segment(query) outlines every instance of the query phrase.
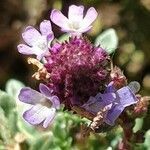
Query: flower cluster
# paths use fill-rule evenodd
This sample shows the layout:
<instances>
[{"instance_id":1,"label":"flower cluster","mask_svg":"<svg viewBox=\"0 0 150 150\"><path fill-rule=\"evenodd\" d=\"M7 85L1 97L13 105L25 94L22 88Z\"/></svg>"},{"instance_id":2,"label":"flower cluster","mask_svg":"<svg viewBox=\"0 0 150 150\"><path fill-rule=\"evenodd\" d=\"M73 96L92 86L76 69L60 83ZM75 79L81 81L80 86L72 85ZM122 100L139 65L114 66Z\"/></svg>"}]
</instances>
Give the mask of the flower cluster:
<instances>
[{"instance_id":1,"label":"flower cluster","mask_svg":"<svg viewBox=\"0 0 150 150\"><path fill-rule=\"evenodd\" d=\"M110 68L111 60L105 49L99 46L94 46L83 34L91 29L93 21L97 18L97 12L93 7L89 8L84 17L84 7L80 6L70 5L68 13L68 18L63 15L59 10L52 10L50 17L51 21L61 28L61 30L69 34L69 40L62 42L55 40L54 34L49 20L44 20L40 25L40 32L31 26L27 27L23 33L22 36L27 45L23 44L18 44L18 51L23 54L30 55L35 54L37 59L29 62L36 65L40 68L34 77L39 80L44 80L44 85L42 82L39 86L40 93L28 87L23 88L20 92L19 97L20 101L29 104L31 108L24 112L23 116L26 121L33 125L43 124L45 128L49 126L55 117L56 111L60 108L60 104L64 104L66 109L75 111L75 112L83 117L86 117L92 120L99 114L101 114L102 123L104 122L109 125L114 125L116 119L118 118L125 108L138 102L138 100L135 94L138 92L140 85L136 82L132 82L128 85L125 77L118 67Z\"/></svg>"},{"instance_id":2,"label":"flower cluster","mask_svg":"<svg viewBox=\"0 0 150 150\"><path fill-rule=\"evenodd\" d=\"M109 70L109 57L108 55L103 49L99 47L95 47L86 39L82 37L76 38L78 37L71 37L69 41L61 44L61 45L56 51L52 51L50 57L46 58L47 62L45 66L47 70L50 74L50 81L48 84L49 87L53 89L55 94L59 96L61 102L63 103L69 108L73 105L81 105L85 103L91 95L92 96L93 96L104 89L106 83L108 83L109 75L110 71Z\"/></svg>"}]
</instances>

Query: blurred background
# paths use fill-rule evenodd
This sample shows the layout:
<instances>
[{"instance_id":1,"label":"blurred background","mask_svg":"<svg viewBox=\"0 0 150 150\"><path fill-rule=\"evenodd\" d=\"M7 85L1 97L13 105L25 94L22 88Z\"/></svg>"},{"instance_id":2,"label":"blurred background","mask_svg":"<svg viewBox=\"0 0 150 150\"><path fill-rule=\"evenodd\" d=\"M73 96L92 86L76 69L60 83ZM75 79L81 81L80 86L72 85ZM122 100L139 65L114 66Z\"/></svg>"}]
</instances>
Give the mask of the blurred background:
<instances>
[{"instance_id":1,"label":"blurred background","mask_svg":"<svg viewBox=\"0 0 150 150\"><path fill-rule=\"evenodd\" d=\"M142 87L140 92L144 95L150 95L150 0L0 0L0 89L5 90L5 85L8 79L14 78L33 88L37 88L37 82L30 77L34 73L33 66L27 64L27 57L18 53L17 49L17 45L23 42L21 34L25 27L29 25L33 25L37 28L41 21L45 19L49 19L50 13L53 8L60 9L66 16L68 11L68 6L72 4L84 5L87 10L91 6L95 7L99 14L97 19L94 24L94 26L87 36L93 41L100 33L109 28L114 28L116 31L119 38L119 45L116 51L112 56L115 65L119 66L123 70L129 81L134 80L139 81ZM17 99L14 94L16 89L22 87L23 85L17 81L11 81L6 87L7 94L1 91L0 92L0 150L19 150L23 149L38 150L45 150L49 149L56 150L70 150L72 147L76 150L80 149L81 150L103 150L105 149L110 150L114 149L118 143L122 138L123 133L120 127L116 127L109 132L101 134L91 134L90 139L82 139L81 135L80 124L85 122L78 117L67 112L61 113L63 112L58 113L58 118L52 129L51 133L49 129L45 132L41 128L39 129L26 125L17 112L16 109L15 99ZM150 149L150 133L149 126L150 108L144 120L144 124L142 120L135 120L136 128L141 131L140 133L135 129L135 133L139 134L140 140L145 133L145 145L141 147L135 148L135 150L145 150ZM57 38L62 34L58 27L57 27L52 24L55 35ZM143 124L143 129L141 124Z\"/></svg>"},{"instance_id":2,"label":"blurred background","mask_svg":"<svg viewBox=\"0 0 150 150\"><path fill-rule=\"evenodd\" d=\"M93 6L96 8L99 13L99 16L92 30L88 35L92 40L104 30L108 28L113 27L117 32L119 39L119 45L117 50L113 58L114 64L119 66L123 69L125 74L129 80L136 80L141 83L142 87L142 91L141 92L146 94L150 93L150 0L133 0L135 1L127 0L63 0L1 0L0 3L0 88L3 89L5 84L7 80L11 78L15 78L22 81L27 85L36 86L35 80L31 80L31 75L33 74L33 70L32 66L28 65L26 61L27 57L19 54L16 47L22 40L21 35L22 30L28 25L32 25L38 27L39 23L44 19L49 19L50 12L54 8L60 9L66 16L68 7L70 4L74 4L83 5L87 8ZM52 26L56 37L62 34L56 26Z\"/></svg>"}]
</instances>

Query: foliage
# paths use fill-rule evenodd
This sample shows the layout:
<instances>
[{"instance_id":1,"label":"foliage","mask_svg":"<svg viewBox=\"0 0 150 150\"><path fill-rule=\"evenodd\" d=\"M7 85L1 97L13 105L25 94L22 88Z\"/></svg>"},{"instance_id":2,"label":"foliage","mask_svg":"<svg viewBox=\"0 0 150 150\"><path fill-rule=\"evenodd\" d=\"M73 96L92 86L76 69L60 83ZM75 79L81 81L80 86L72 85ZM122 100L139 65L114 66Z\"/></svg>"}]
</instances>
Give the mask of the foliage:
<instances>
[{"instance_id":1,"label":"foliage","mask_svg":"<svg viewBox=\"0 0 150 150\"><path fill-rule=\"evenodd\" d=\"M113 52L117 49L118 43L118 38L116 34L116 31L115 30L111 28L112 29L109 29L105 31L98 36L95 41L95 45L97 46L101 46L102 48L106 49L106 50L109 54Z\"/></svg>"}]
</instances>

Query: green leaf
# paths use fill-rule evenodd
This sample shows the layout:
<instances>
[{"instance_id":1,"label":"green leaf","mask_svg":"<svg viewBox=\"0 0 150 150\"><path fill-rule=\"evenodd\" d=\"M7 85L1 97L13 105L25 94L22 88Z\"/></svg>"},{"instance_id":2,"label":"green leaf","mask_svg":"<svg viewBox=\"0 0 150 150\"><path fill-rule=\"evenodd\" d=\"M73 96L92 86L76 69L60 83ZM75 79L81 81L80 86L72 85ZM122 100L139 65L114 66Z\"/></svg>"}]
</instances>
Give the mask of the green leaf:
<instances>
[{"instance_id":1,"label":"green leaf","mask_svg":"<svg viewBox=\"0 0 150 150\"><path fill-rule=\"evenodd\" d=\"M7 119L6 118L4 112L4 111L0 106L0 120L3 124L3 121L5 123Z\"/></svg>"},{"instance_id":2,"label":"green leaf","mask_svg":"<svg viewBox=\"0 0 150 150\"><path fill-rule=\"evenodd\" d=\"M8 116L8 123L9 121L8 126L10 130L12 132L10 133L14 136L17 132L18 130L17 125L18 115L16 110L14 108Z\"/></svg>"},{"instance_id":3,"label":"green leaf","mask_svg":"<svg viewBox=\"0 0 150 150\"><path fill-rule=\"evenodd\" d=\"M11 79L7 81L6 86L6 91L8 94L16 99L18 98L18 95L22 87L23 89L24 85L23 83L19 81L14 79Z\"/></svg>"},{"instance_id":4,"label":"green leaf","mask_svg":"<svg viewBox=\"0 0 150 150\"><path fill-rule=\"evenodd\" d=\"M40 150L46 150L50 149L52 143L51 142L50 138L47 138L43 143L42 148L41 146Z\"/></svg>"},{"instance_id":5,"label":"green leaf","mask_svg":"<svg viewBox=\"0 0 150 150\"><path fill-rule=\"evenodd\" d=\"M9 96L6 92L0 90L0 105L4 111L6 116L10 115L8 114L11 113L12 109L14 109L16 105L15 100L14 101L13 97Z\"/></svg>"},{"instance_id":6,"label":"green leaf","mask_svg":"<svg viewBox=\"0 0 150 150\"><path fill-rule=\"evenodd\" d=\"M36 137L39 136L38 131L35 127L25 122L25 120L23 120L23 119L19 114L17 124L18 130L26 135L26 137L28 137L29 142L33 142L31 141L35 140Z\"/></svg>"},{"instance_id":7,"label":"green leaf","mask_svg":"<svg viewBox=\"0 0 150 150\"><path fill-rule=\"evenodd\" d=\"M136 118L135 122L135 126L133 128L133 132L135 133L141 129L142 129L143 123L143 118Z\"/></svg>"},{"instance_id":8,"label":"green leaf","mask_svg":"<svg viewBox=\"0 0 150 150\"><path fill-rule=\"evenodd\" d=\"M69 40L70 35L68 34L64 34L58 38L58 41L61 43L66 41L70 41Z\"/></svg>"},{"instance_id":9,"label":"green leaf","mask_svg":"<svg viewBox=\"0 0 150 150\"><path fill-rule=\"evenodd\" d=\"M11 134L10 130L8 126L8 122L7 118L6 118L4 113L5 113L1 107L0 108L0 137L4 142L8 144L9 143L11 138Z\"/></svg>"},{"instance_id":10,"label":"green leaf","mask_svg":"<svg viewBox=\"0 0 150 150\"><path fill-rule=\"evenodd\" d=\"M47 137L49 136L42 136L44 135L40 136L36 137L37 138L33 141L29 150L41 150L41 149L44 144L46 140L47 142L47 138L50 142L51 139Z\"/></svg>"},{"instance_id":11,"label":"green leaf","mask_svg":"<svg viewBox=\"0 0 150 150\"><path fill-rule=\"evenodd\" d=\"M148 130L145 135L145 137L144 146L148 149L146 150L150 150L150 130Z\"/></svg>"},{"instance_id":12,"label":"green leaf","mask_svg":"<svg viewBox=\"0 0 150 150\"><path fill-rule=\"evenodd\" d=\"M95 43L96 46L99 46L105 49L109 54L114 52L116 49L118 45L118 37L115 30L111 28L109 29L108 29L102 33L96 38Z\"/></svg>"},{"instance_id":13,"label":"green leaf","mask_svg":"<svg viewBox=\"0 0 150 150\"><path fill-rule=\"evenodd\" d=\"M9 95L13 97L15 102L16 102L17 106L18 113L21 115L24 105L24 102L23 104L20 100L19 102L18 96L20 91L25 85L21 82L17 80L13 79L11 79L7 81L6 86L6 91Z\"/></svg>"},{"instance_id":14,"label":"green leaf","mask_svg":"<svg viewBox=\"0 0 150 150\"><path fill-rule=\"evenodd\" d=\"M5 150L6 148L3 143L0 142L0 150Z\"/></svg>"}]
</instances>

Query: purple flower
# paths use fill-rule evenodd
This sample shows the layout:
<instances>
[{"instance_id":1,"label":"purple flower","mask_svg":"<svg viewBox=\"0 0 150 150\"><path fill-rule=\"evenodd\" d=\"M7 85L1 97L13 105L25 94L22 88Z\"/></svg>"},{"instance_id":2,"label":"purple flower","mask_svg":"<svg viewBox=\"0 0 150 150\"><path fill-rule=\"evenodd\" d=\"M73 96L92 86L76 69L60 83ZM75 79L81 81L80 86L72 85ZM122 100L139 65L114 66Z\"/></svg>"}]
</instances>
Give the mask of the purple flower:
<instances>
[{"instance_id":1,"label":"purple flower","mask_svg":"<svg viewBox=\"0 0 150 150\"><path fill-rule=\"evenodd\" d=\"M98 47L96 47L93 45L86 39L82 37L71 37L68 42L63 43L57 47L55 47L55 51L51 51L50 50L51 54L50 56L46 58L47 62L45 66L47 70L50 75L50 79L48 82L48 86L53 89L55 94L59 97L61 102L65 104L66 108L70 108L74 105L81 105L85 103L89 98L92 95L94 95L104 89L109 79L109 72L110 74L109 67L109 57L107 53L102 48Z\"/></svg>"},{"instance_id":2,"label":"purple flower","mask_svg":"<svg viewBox=\"0 0 150 150\"><path fill-rule=\"evenodd\" d=\"M52 30L50 21L46 20L45 19L42 23L41 21L40 28L40 32L42 33L39 33L39 31L37 31L34 27L30 26L26 27L25 31L22 34L22 36L24 40L27 44L28 45L23 44L19 44L18 47L17 46L19 52L26 55L30 55L32 54L36 55L38 60L42 59L43 56L46 55L46 54L49 50L49 46L51 42L54 38L54 36Z\"/></svg>"},{"instance_id":3,"label":"purple flower","mask_svg":"<svg viewBox=\"0 0 150 150\"><path fill-rule=\"evenodd\" d=\"M19 96L19 100L23 102L31 105L31 108L23 113L23 118L29 123L33 125L37 125L42 123L44 128L47 128L49 125L53 120L55 116L56 112L56 110L60 108L60 104L58 96L52 95L52 90L51 90L46 86L44 84L40 84L39 87L40 93L28 87L23 88L20 92Z\"/></svg>"},{"instance_id":4,"label":"purple flower","mask_svg":"<svg viewBox=\"0 0 150 150\"><path fill-rule=\"evenodd\" d=\"M80 34L88 31L92 26L91 27L92 22L96 19L97 15L97 11L92 7L88 9L86 14L84 18L83 12L84 10L84 6L80 6L72 5L69 8L68 14L68 18L67 18L58 10L54 9L52 12L50 17L53 22L60 27L65 32L74 33L72 34L80 35Z\"/></svg>"},{"instance_id":5,"label":"purple flower","mask_svg":"<svg viewBox=\"0 0 150 150\"><path fill-rule=\"evenodd\" d=\"M111 84L110 83L107 89L108 93L104 93L104 94L99 93L94 97L90 97L90 98L82 107L86 109L88 111L94 114L95 114L99 111L105 107L110 106L111 106L106 115L105 114L104 122L110 125L114 125L116 119L118 118L125 108L136 103L137 103L137 99L135 95L131 89L127 86L124 87L118 90L114 91L114 88L110 86L114 86Z\"/></svg>"}]
</instances>

